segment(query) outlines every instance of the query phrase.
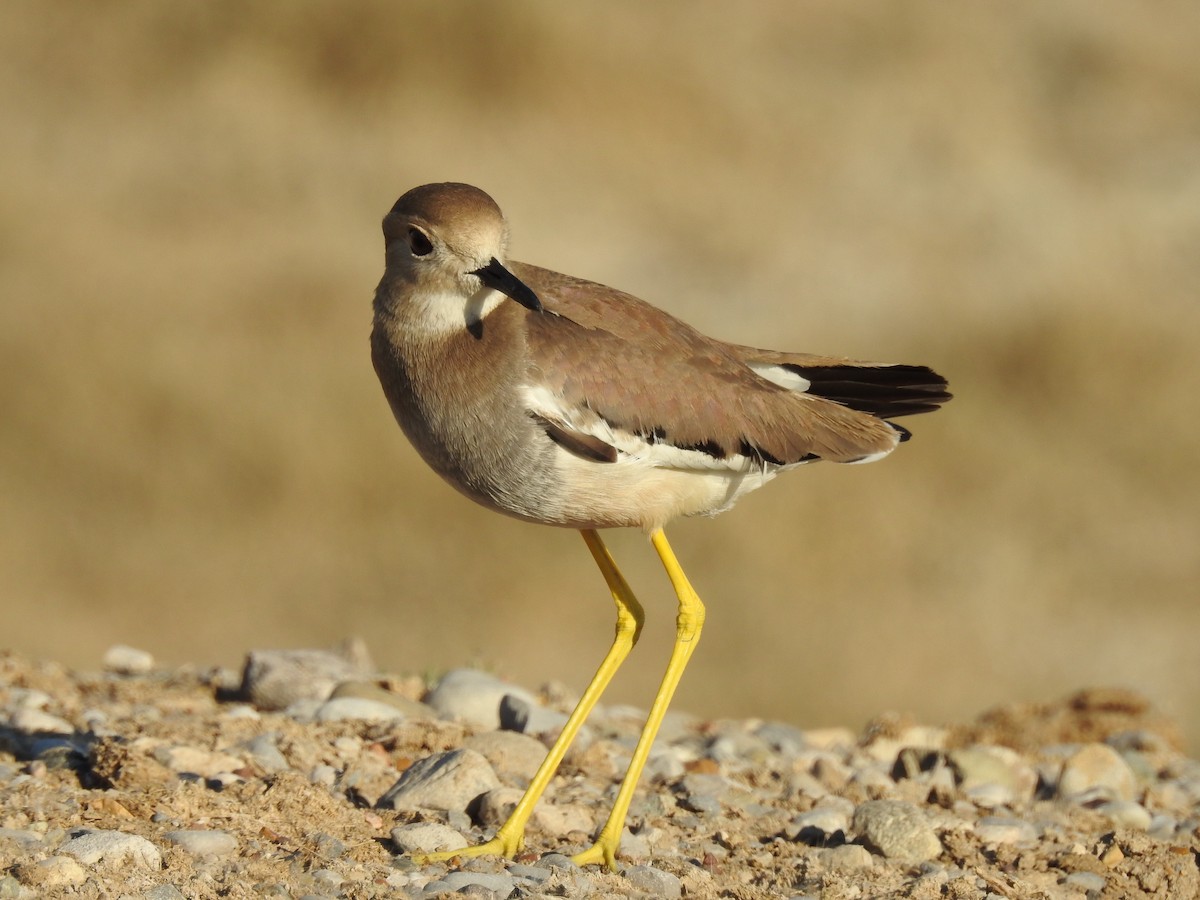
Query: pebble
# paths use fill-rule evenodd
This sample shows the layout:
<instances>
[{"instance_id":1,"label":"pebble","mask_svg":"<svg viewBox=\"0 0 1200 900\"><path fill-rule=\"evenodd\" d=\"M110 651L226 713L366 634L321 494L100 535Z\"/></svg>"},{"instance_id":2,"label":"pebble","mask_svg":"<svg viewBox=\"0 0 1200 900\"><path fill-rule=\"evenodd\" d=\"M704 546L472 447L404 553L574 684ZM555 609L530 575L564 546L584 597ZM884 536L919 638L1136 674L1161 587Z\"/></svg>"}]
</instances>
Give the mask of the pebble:
<instances>
[{"instance_id":1,"label":"pebble","mask_svg":"<svg viewBox=\"0 0 1200 900\"><path fill-rule=\"evenodd\" d=\"M465 739L463 746L479 753L489 762L496 773L503 780L526 784L531 780L547 754L547 748L538 739L513 731L488 731L478 733Z\"/></svg>"},{"instance_id":2,"label":"pebble","mask_svg":"<svg viewBox=\"0 0 1200 900\"><path fill-rule=\"evenodd\" d=\"M256 736L240 745L236 749L242 750L249 755L255 764L267 773L287 771L291 766L277 745L277 735L269 733Z\"/></svg>"},{"instance_id":3,"label":"pebble","mask_svg":"<svg viewBox=\"0 0 1200 900\"><path fill-rule=\"evenodd\" d=\"M792 840L800 840L806 843L814 843L816 839L823 840L840 831L849 831L850 811L823 805L795 816L785 830L786 836Z\"/></svg>"},{"instance_id":4,"label":"pebble","mask_svg":"<svg viewBox=\"0 0 1200 900\"><path fill-rule=\"evenodd\" d=\"M233 772L243 767L245 763L239 758L222 752L205 750L197 747L187 746L169 746L158 748L155 752L154 757L172 771L179 773L189 773L208 778L223 773Z\"/></svg>"},{"instance_id":5,"label":"pebble","mask_svg":"<svg viewBox=\"0 0 1200 900\"><path fill-rule=\"evenodd\" d=\"M471 669L457 669L449 672L425 695L424 703L431 707L443 718L459 720L486 729L494 730L500 727L500 705L505 696L514 695L531 704L537 703L533 694L521 688L505 682L488 673Z\"/></svg>"},{"instance_id":6,"label":"pebble","mask_svg":"<svg viewBox=\"0 0 1200 900\"><path fill-rule=\"evenodd\" d=\"M987 802L978 804L994 806L1028 800L1036 789L1038 778L1036 771L1030 766L1022 762L1019 754L1009 748L986 745L978 745L950 751L946 758L954 772L960 789L974 802L984 798Z\"/></svg>"},{"instance_id":7,"label":"pebble","mask_svg":"<svg viewBox=\"0 0 1200 900\"><path fill-rule=\"evenodd\" d=\"M22 865L18 871L19 878L26 884L39 888L67 887L81 884L87 880L88 873L76 859L70 856L56 855L40 861L32 865Z\"/></svg>"},{"instance_id":8,"label":"pebble","mask_svg":"<svg viewBox=\"0 0 1200 900\"><path fill-rule=\"evenodd\" d=\"M1148 810L1136 802L1130 801L1116 800L1103 803L1095 809L1107 817L1117 827L1145 831L1151 830L1152 817Z\"/></svg>"},{"instance_id":9,"label":"pebble","mask_svg":"<svg viewBox=\"0 0 1200 900\"><path fill-rule=\"evenodd\" d=\"M335 652L315 649L295 649L291 650L256 650L248 653L243 669L240 691L243 698L263 710L284 710L300 701L326 701L339 683L357 678L364 674L354 662Z\"/></svg>"},{"instance_id":10,"label":"pebble","mask_svg":"<svg viewBox=\"0 0 1200 900\"><path fill-rule=\"evenodd\" d=\"M460 870L449 872L441 878L426 885L424 891L425 895L435 895L442 892L464 892L467 888L475 886L481 887L503 898L507 898L516 889L516 880L508 873L491 873Z\"/></svg>"},{"instance_id":11,"label":"pebble","mask_svg":"<svg viewBox=\"0 0 1200 900\"><path fill-rule=\"evenodd\" d=\"M1099 896L1104 891L1107 881L1103 875L1091 872L1076 872L1067 876L1064 880L1064 884L1082 891Z\"/></svg>"},{"instance_id":12,"label":"pebble","mask_svg":"<svg viewBox=\"0 0 1200 900\"><path fill-rule=\"evenodd\" d=\"M401 853L424 852L432 852L461 849L468 846L468 842L463 835L448 826L431 822L423 822L397 826L391 830L390 835L393 844Z\"/></svg>"},{"instance_id":13,"label":"pebble","mask_svg":"<svg viewBox=\"0 0 1200 900\"><path fill-rule=\"evenodd\" d=\"M561 732L568 719L568 715L541 705L534 701L513 693L506 693L502 699L498 710L501 729L532 735L538 735L551 733L555 735ZM586 747L592 738L586 724L576 737L575 746Z\"/></svg>"},{"instance_id":14,"label":"pebble","mask_svg":"<svg viewBox=\"0 0 1200 900\"><path fill-rule=\"evenodd\" d=\"M825 868L835 872L850 872L873 868L875 863L872 855L865 847L855 844L847 844L841 846L817 850L817 857Z\"/></svg>"},{"instance_id":15,"label":"pebble","mask_svg":"<svg viewBox=\"0 0 1200 900\"><path fill-rule=\"evenodd\" d=\"M907 802L888 800L876 800L861 803L854 812L852 826L869 848L888 858L910 863L918 863L933 859L940 855L943 847L919 808Z\"/></svg>"},{"instance_id":16,"label":"pebble","mask_svg":"<svg viewBox=\"0 0 1200 900\"><path fill-rule=\"evenodd\" d=\"M65 735L73 734L76 729L71 723L62 718L35 708L19 708L9 717L8 722L11 727L17 731L26 734L32 734L47 733Z\"/></svg>"},{"instance_id":17,"label":"pebble","mask_svg":"<svg viewBox=\"0 0 1200 900\"><path fill-rule=\"evenodd\" d=\"M499 780L488 761L478 752L467 749L459 749L432 755L416 762L406 770L398 781L379 799L377 806L399 810L421 808L464 811L474 799L500 785Z\"/></svg>"},{"instance_id":18,"label":"pebble","mask_svg":"<svg viewBox=\"0 0 1200 900\"><path fill-rule=\"evenodd\" d=\"M650 866L642 865L626 867L622 873L625 879L635 888L648 894L652 897L667 900L672 900L682 897L683 888L680 879L672 874Z\"/></svg>"},{"instance_id":19,"label":"pebble","mask_svg":"<svg viewBox=\"0 0 1200 900\"><path fill-rule=\"evenodd\" d=\"M975 825L974 829L976 834L985 845L991 846L1032 842L1038 838L1037 829L1029 822L1011 817L988 816L980 819Z\"/></svg>"},{"instance_id":20,"label":"pebble","mask_svg":"<svg viewBox=\"0 0 1200 900\"><path fill-rule=\"evenodd\" d=\"M59 852L71 855L85 865L103 864L107 866L129 865L157 871L162 865L161 853L154 844L140 836L113 830L98 830L79 833L62 845Z\"/></svg>"},{"instance_id":21,"label":"pebble","mask_svg":"<svg viewBox=\"0 0 1200 900\"><path fill-rule=\"evenodd\" d=\"M325 701L313 713L313 719L318 722L354 721L383 722L399 721L405 718L405 713L392 704L372 699L353 697L339 697Z\"/></svg>"},{"instance_id":22,"label":"pebble","mask_svg":"<svg viewBox=\"0 0 1200 900\"><path fill-rule=\"evenodd\" d=\"M436 713L430 706L397 693L383 688L373 682L356 680L339 683L330 695L330 700L351 698L376 701L390 706L397 710L406 718L427 719L436 718Z\"/></svg>"},{"instance_id":23,"label":"pebble","mask_svg":"<svg viewBox=\"0 0 1200 900\"><path fill-rule=\"evenodd\" d=\"M116 674L129 676L138 675L145 675L153 670L155 663L153 655L147 651L121 644L110 646L104 654L102 660L102 665L105 670Z\"/></svg>"},{"instance_id":24,"label":"pebble","mask_svg":"<svg viewBox=\"0 0 1200 900\"><path fill-rule=\"evenodd\" d=\"M163 834L163 839L178 846L191 855L197 857L223 857L232 855L237 851L238 842L235 836L224 831L192 829L167 832Z\"/></svg>"},{"instance_id":25,"label":"pebble","mask_svg":"<svg viewBox=\"0 0 1200 900\"><path fill-rule=\"evenodd\" d=\"M1085 745L1076 751L1065 760L1058 784L1057 790L1059 797L1069 800L1078 800L1088 792L1104 794L1115 800L1134 800L1136 791L1136 780L1130 767L1117 751L1104 744L1093 743Z\"/></svg>"}]
</instances>

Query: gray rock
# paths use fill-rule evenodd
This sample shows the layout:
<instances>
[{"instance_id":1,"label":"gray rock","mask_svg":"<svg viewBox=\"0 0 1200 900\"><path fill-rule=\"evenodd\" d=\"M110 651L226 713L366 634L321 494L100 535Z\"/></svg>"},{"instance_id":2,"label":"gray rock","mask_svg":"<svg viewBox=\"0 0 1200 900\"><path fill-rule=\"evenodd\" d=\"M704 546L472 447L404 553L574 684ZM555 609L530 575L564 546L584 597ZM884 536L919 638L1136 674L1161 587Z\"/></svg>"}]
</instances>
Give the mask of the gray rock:
<instances>
[{"instance_id":1,"label":"gray rock","mask_svg":"<svg viewBox=\"0 0 1200 900\"><path fill-rule=\"evenodd\" d=\"M1114 800L1104 803L1097 807L1097 811L1106 816L1115 826L1142 831L1147 831L1151 829L1152 817L1150 812L1138 803L1131 801Z\"/></svg>"},{"instance_id":2,"label":"gray rock","mask_svg":"<svg viewBox=\"0 0 1200 900\"><path fill-rule=\"evenodd\" d=\"M152 870L160 869L162 865L161 853L151 842L142 837L113 830L80 832L61 846L60 852L74 857L81 863L88 865L102 864L106 866L129 865Z\"/></svg>"},{"instance_id":3,"label":"gray rock","mask_svg":"<svg viewBox=\"0 0 1200 900\"><path fill-rule=\"evenodd\" d=\"M313 717L316 722L354 721L387 722L404 720L405 714L394 705L371 699L352 697L339 697L325 701L315 710Z\"/></svg>"},{"instance_id":4,"label":"gray rock","mask_svg":"<svg viewBox=\"0 0 1200 900\"><path fill-rule=\"evenodd\" d=\"M102 659L103 668L107 671L122 675L143 675L153 670L155 662L152 654L147 651L120 644L109 647Z\"/></svg>"},{"instance_id":5,"label":"gray rock","mask_svg":"<svg viewBox=\"0 0 1200 900\"><path fill-rule=\"evenodd\" d=\"M500 786L498 778L485 758L474 750L459 749L433 755L414 763L378 801L377 806L382 808L401 809L421 808L463 811L478 796Z\"/></svg>"},{"instance_id":6,"label":"gray rock","mask_svg":"<svg viewBox=\"0 0 1200 900\"><path fill-rule=\"evenodd\" d=\"M422 852L429 853L441 851L462 849L468 846L467 840L457 831L441 823L423 822L394 827L390 834L394 846L402 853Z\"/></svg>"},{"instance_id":7,"label":"gray rock","mask_svg":"<svg viewBox=\"0 0 1200 900\"><path fill-rule=\"evenodd\" d=\"M464 741L463 746L478 752L486 758L500 778L522 784L529 782L547 755L547 748L538 739L513 731L489 731L472 735Z\"/></svg>"},{"instance_id":8,"label":"gray rock","mask_svg":"<svg viewBox=\"0 0 1200 900\"><path fill-rule=\"evenodd\" d=\"M567 715L540 705L534 701L513 693L507 693L501 698L499 711L500 729L531 735L537 735L549 733L558 734L569 719ZM577 736L576 741L591 742L584 739L585 726Z\"/></svg>"},{"instance_id":9,"label":"gray rock","mask_svg":"<svg viewBox=\"0 0 1200 900\"><path fill-rule=\"evenodd\" d=\"M1037 840L1038 832L1030 822L1011 817L988 816L980 819L975 825L974 831L982 843L993 846L1003 844L1030 843Z\"/></svg>"},{"instance_id":10,"label":"gray rock","mask_svg":"<svg viewBox=\"0 0 1200 900\"><path fill-rule=\"evenodd\" d=\"M37 832L25 829L0 828L0 850L4 849L6 843L14 845L24 852L31 852L40 848L43 843L42 836Z\"/></svg>"},{"instance_id":11,"label":"gray rock","mask_svg":"<svg viewBox=\"0 0 1200 900\"><path fill-rule=\"evenodd\" d=\"M1086 893L1099 895L1103 892L1106 885L1106 879L1101 874L1090 872L1076 872L1067 876L1064 880L1064 884Z\"/></svg>"},{"instance_id":12,"label":"gray rock","mask_svg":"<svg viewBox=\"0 0 1200 900\"><path fill-rule=\"evenodd\" d=\"M980 805L999 805L1010 802L1014 799L1025 800L1032 796L1037 784L1037 773L1014 751L1009 748L986 745L978 745L950 751L946 756L955 774L960 788L967 796Z\"/></svg>"},{"instance_id":13,"label":"gray rock","mask_svg":"<svg viewBox=\"0 0 1200 900\"><path fill-rule=\"evenodd\" d=\"M1058 784L1058 794L1062 799L1077 800L1084 794L1101 792L1115 800L1135 800L1136 780L1130 767L1117 751L1104 744L1092 743L1083 746L1065 760Z\"/></svg>"},{"instance_id":14,"label":"gray rock","mask_svg":"<svg viewBox=\"0 0 1200 900\"><path fill-rule=\"evenodd\" d=\"M36 865L39 872L36 880L39 887L64 887L78 885L86 881L88 876L87 872L76 859L70 856L56 855L40 861Z\"/></svg>"},{"instance_id":15,"label":"gray rock","mask_svg":"<svg viewBox=\"0 0 1200 900\"><path fill-rule=\"evenodd\" d=\"M238 747L251 757L252 761L266 772L278 772L290 769L289 763L278 747L276 734L264 734L255 737L245 742Z\"/></svg>"},{"instance_id":16,"label":"gray rock","mask_svg":"<svg viewBox=\"0 0 1200 900\"><path fill-rule=\"evenodd\" d=\"M236 771L244 766L243 760L230 754L189 746L177 746L159 747L154 754L155 758L173 772L182 773L192 773L207 778L223 773Z\"/></svg>"},{"instance_id":17,"label":"gray rock","mask_svg":"<svg viewBox=\"0 0 1200 900\"><path fill-rule=\"evenodd\" d=\"M330 700L349 698L372 700L392 706L407 718L426 719L436 719L436 712L429 706L392 691L387 690L372 682L357 680L339 683L330 695Z\"/></svg>"},{"instance_id":18,"label":"gray rock","mask_svg":"<svg viewBox=\"0 0 1200 900\"><path fill-rule=\"evenodd\" d=\"M869 869L874 866L874 860L870 853L865 847L855 844L848 844L840 846L818 850L817 855L823 866L831 871L844 873Z\"/></svg>"},{"instance_id":19,"label":"gray rock","mask_svg":"<svg viewBox=\"0 0 1200 900\"><path fill-rule=\"evenodd\" d=\"M437 881L431 882L424 889L425 895L434 895L441 892L463 892L472 887L478 886L490 891L502 898L507 898L513 891L516 886L515 878L506 873L494 873L467 871L456 871L448 873Z\"/></svg>"},{"instance_id":20,"label":"gray rock","mask_svg":"<svg viewBox=\"0 0 1200 900\"><path fill-rule=\"evenodd\" d=\"M456 719L488 729L497 729L500 725L499 707L504 697L511 694L525 700L531 704L537 704L534 696L526 690L504 682L489 673L468 669L459 669L448 672L426 696L423 701L444 718Z\"/></svg>"},{"instance_id":21,"label":"gray rock","mask_svg":"<svg viewBox=\"0 0 1200 900\"><path fill-rule=\"evenodd\" d=\"M809 836L814 837L819 833L823 837L827 837L839 831L849 831L850 816L849 812L827 806L822 806L797 815L785 829L785 833L790 840L804 839Z\"/></svg>"},{"instance_id":22,"label":"gray rock","mask_svg":"<svg viewBox=\"0 0 1200 900\"><path fill-rule=\"evenodd\" d=\"M143 900L186 900L185 896L180 892L178 888L171 884L164 884L149 889L142 894Z\"/></svg>"},{"instance_id":23,"label":"gray rock","mask_svg":"<svg viewBox=\"0 0 1200 900\"><path fill-rule=\"evenodd\" d=\"M888 858L910 863L919 863L934 859L941 854L943 847L919 808L907 802L891 800L875 800L861 803L854 812L852 826L868 848Z\"/></svg>"},{"instance_id":24,"label":"gray rock","mask_svg":"<svg viewBox=\"0 0 1200 900\"><path fill-rule=\"evenodd\" d=\"M295 650L255 650L248 654L244 665L240 690L242 697L263 710L283 710L300 701L325 701L339 683L366 675L361 660L356 661L342 654L324 650L299 649Z\"/></svg>"},{"instance_id":25,"label":"gray rock","mask_svg":"<svg viewBox=\"0 0 1200 900\"><path fill-rule=\"evenodd\" d=\"M178 846L186 852L195 857L225 857L236 853L238 846L237 838L232 834L222 831L192 829L194 830L180 830L168 832L163 835L164 839Z\"/></svg>"},{"instance_id":26,"label":"gray rock","mask_svg":"<svg viewBox=\"0 0 1200 900\"><path fill-rule=\"evenodd\" d=\"M646 893L653 897L668 900L673 900L682 896L682 883L678 877L670 873L645 865L627 867L622 873L626 880L637 889Z\"/></svg>"},{"instance_id":27,"label":"gray rock","mask_svg":"<svg viewBox=\"0 0 1200 900\"><path fill-rule=\"evenodd\" d=\"M523 791L517 788L509 787L498 787L483 794L478 800L477 807L474 811L475 817L481 826L496 828L503 824L509 817L523 795Z\"/></svg>"},{"instance_id":28,"label":"gray rock","mask_svg":"<svg viewBox=\"0 0 1200 900\"><path fill-rule=\"evenodd\" d=\"M34 708L19 708L9 717L9 723L15 730L26 734L47 733L69 735L75 732L74 725L62 718Z\"/></svg>"}]
</instances>

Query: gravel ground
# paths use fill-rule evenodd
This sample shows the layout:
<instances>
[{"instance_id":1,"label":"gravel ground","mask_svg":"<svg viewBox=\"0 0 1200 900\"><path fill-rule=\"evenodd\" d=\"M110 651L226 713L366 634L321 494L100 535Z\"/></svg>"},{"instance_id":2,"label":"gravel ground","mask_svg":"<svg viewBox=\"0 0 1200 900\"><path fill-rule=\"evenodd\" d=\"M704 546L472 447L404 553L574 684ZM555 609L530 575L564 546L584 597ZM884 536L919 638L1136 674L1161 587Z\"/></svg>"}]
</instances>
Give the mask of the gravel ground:
<instances>
[{"instance_id":1,"label":"gravel ground","mask_svg":"<svg viewBox=\"0 0 1200 900\"><path fill-rule=\"evenodd\" d=\"M802 730L786 723L668 717L632 809L620 873L575 868L564 855L583 849L606 809L640 727L641 711L618 707L599 708L542 801L518 860L479 859L456 865L415 865L404 849L454 848L490 835L522 790L573 699L561 687L532 692L472 670L450 672L428 691L421 679L374 674L362 651L252 652L243 673L161 668L145 653L117 646L99 673L72 672L55 663L0 655L0 898L68 897L471 897L926 898L1200 898L1200 764L1182 753L1177 728L1134 693L1096 688L1057 702L993 709L971 723L934 728L892 715L879 717L858 734L846 729Z\"/></svg>"}]
</instances>

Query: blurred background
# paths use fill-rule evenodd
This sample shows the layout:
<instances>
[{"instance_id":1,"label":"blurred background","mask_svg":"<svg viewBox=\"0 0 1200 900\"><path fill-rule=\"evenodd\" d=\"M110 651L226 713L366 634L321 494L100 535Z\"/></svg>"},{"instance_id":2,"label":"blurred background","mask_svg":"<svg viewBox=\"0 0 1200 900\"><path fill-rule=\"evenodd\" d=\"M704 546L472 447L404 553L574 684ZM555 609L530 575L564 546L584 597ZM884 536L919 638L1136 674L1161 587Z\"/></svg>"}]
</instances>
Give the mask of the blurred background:
<instances>
[{"instance_id":1,"label":"blurred background","mask_svg":"<svg viewBox=\"0 0 1200 900\"><path fill-rule=\"evenodd\" d=\"M1096 6L1089 2L976 4L702 3L287 2L175 4L148 1L0 5L0 595L2 647L89 668L117 641L145 648L166 663L237 664L249 647L325 646L362 634L383 669L423 673L476 663L527 685L584 686L612 636L612 601L577 534L511 521L468 503L424 467L392 420L369 363L370 301L384 258L379 222L399 194L422 182L461 179L491 192L512 222L512 257L628 289L714 335L741 343L930 365L947 375L957 398L939 414L906 420L916 438L879 466L813 466L781 479L718 519L679 522L668 533L710 612L703 644L675 704L702 716L775 717L806 726L852 724L893 708L932 722L966 719L999 702L1053 700L1082 686L1132 686L1184 723L1194 749L1200 736L1200 83L1200 5ZM612 549L649 610L647 632L609 698L646 706L664 666L673 630L674 596L642 534L609 533Z\"/></svg>"}]
</instances>

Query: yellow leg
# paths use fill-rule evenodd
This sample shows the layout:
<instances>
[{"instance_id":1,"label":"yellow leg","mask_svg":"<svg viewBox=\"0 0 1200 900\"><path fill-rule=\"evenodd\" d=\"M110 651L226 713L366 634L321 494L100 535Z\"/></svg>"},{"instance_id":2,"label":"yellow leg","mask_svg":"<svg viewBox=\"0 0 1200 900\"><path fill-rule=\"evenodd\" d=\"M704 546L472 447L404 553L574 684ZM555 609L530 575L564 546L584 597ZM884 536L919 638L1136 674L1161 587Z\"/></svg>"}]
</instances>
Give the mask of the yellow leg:
<instances>
[{"instance_id":1,"label":"yellow leg","mask_svg":"<svg viewBox=\"0 0 1200 900\"><path fill-rule=\"evenodd\" d=\"M651 534L651 539L677 595L678 605L676 639L668 665L609 817L593 845L572 859L578 865L603 864L616 871L615 859L628 810L641 773L648 758L652 744L684 670L699 640L705 616L704 606L684 574L661 529Z\"/></svg>"},{"instance_id":2,"label":"yellow leg","mask_svg":"<svg viewBox=\"0 0 1200 900\"><path fill-rule=\"evenodd\" d=\"M511 858L519 851L523 843L525 828L536 804L545 790L582 725L619 667L639 639L644 621L644 612L597 533L593 530L582 530L582 535L611 591L617 607L616 634L612 645L551 749L535 774L525 793L506 822L500 828L494 838L482 844L458 850L414 855L420 862L442 861L458 857L496 855Z\"/></svg>"}]
</instances>

